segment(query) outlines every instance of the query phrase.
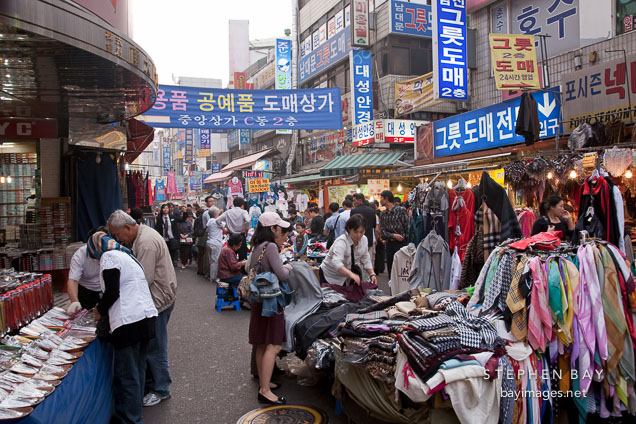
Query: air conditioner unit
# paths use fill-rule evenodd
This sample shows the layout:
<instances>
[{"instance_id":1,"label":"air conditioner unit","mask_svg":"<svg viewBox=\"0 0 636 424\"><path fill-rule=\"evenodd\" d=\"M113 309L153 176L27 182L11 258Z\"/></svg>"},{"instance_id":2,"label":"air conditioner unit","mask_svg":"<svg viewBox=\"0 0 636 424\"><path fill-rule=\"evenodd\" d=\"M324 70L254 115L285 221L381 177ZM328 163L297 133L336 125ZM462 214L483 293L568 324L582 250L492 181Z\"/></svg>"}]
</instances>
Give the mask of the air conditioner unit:
<instances>
[{"instance_id":1,"label":"air conditioner unit","mask_svg":"<svg viewBox=\"0 0 636 424\"><path fill-rule=\"evenodd\" d=\"M469 111L470 109L470 103L465 101L462 101L457 103L457 107L458 111Z\"/></svg>"}]
</instances>

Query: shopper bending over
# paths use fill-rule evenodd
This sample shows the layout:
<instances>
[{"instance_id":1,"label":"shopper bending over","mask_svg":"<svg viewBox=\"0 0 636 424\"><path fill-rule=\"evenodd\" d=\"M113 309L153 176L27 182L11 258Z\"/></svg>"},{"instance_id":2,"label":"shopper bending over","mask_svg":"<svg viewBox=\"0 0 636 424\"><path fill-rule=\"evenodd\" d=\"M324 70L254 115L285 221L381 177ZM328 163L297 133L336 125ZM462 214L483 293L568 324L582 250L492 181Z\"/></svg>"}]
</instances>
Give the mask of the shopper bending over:
<instances>
[{"instance_id":1,"label":"shopper bending over","mask_svg":"<svg viewBox=\"0 0 636 424\"><path fill-rule=\"evenodd\" d=\"M107 315L111 334L109 341L113 343L114 349L113 383L114 409L111 422L132 423L142 423L142 405L146 375L146 360L149 340L155 336L155 323L158 313L153 301L145 276L143 268L128 248L122 246L104 232L96 232L88 242L88 251L91 257L100 261L100 270L105 290L96 308L98 317Z\"/></svg>"},{"instance_id":2,"label":"shopper bending over","mask_svg":"<svg viewBox=\"0 0 636 424\"><path fill-rule=\"evenodd\" d=\"M101 294L100 271L100 265L99 261L90 257L87 252L87 244L77 250L72 257L69 272L67 283L67 290L69 299L71 302L67 309L67 314L73 314L82 309L92 309L99 302ZM106 227L97 227L89 231L87 237L87 241L98 231L107 232Z\"/></svg>"},{"instance_id":3,"label":"shopper bending over","mask_svg":"<svg viewBox=\"0 0 636 424\"><path fill-rule=\"evenodd\" d=\"M354 215L345 223L345 233L336 239L325 259L322 263L319 271L321 284L332 288L341 293L352 302L357 302L365 297L367 288L377 288L377 279L372 266L368 248L368 243L365 235L366 227L365 219L360 215ZM361 266L365 269L369 277L370 282L363 281L363 275Z\"/></svg>"},{"instance_id":4,"label":"shopper bending over","mask_svg":"<svg viewBox=\"0 0 636 424\"><path fill-rule=\"evenodd\" d=\"M256 302L252 305L249 329L249 343L254 346L259 380L258 400L265 403L282 405L286 403L285 399L274 394L270 385L276 357L280 351L285 338L285 321L283 308L278 305L278 314L270 317L262 317L263 302ZM278 214L271 212L266 212L261 215L252 239L253 250L250 256L248 269L254 268L256 273L273 272L281 282L289 279L291 265L282 265L279 255L280 249L287 237L291 224L281 218ZM258 260L264 250L263 260Z\"/></svg>"},{"instance_id":5,"label":"shopper bending over","mask_svg":"<svg viewBox=\"0 0 636 424\"><path fill-rule=\"evenodd\" d=\"M572 236L575 226L571 214L564 209L564 203L561 197L557 195L551 195L546 202L543 203L542 208L542 216L536 220L532 228L531 236L541 232L552 231L561 231L561 240L570 240Z\"/></svg>"}]
</instances>

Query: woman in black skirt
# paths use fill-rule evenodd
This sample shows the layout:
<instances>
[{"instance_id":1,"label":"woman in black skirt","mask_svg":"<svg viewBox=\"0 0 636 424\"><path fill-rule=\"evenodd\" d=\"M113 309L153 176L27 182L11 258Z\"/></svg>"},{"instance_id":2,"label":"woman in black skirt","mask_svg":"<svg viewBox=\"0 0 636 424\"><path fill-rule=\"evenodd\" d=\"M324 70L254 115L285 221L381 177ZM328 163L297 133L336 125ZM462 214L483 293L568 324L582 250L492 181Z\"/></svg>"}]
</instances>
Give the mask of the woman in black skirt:
<instances>
[{"instance_id":1,"label":"woman in black skirt","mask_svg":"<svg viewBox=\"0 0 636 424\"><path fill-rule=\"evenodd\" d=\"M259 387L258 400L265 403L280 405L287 403L285 399L274 394L272 390L271 379L276 357L281 350L282 344L285 340L285 322L283 309L278 305L278 314L268 317L262 316L263 302L256 302L252 304L249 331L249 341L254 347L259 380ZM252 240L253 249L249 259L248 269L255 268L256 273L273 272L281 282L289 280L291 265L282 265L279 254L280 248L286 240L291 224L273 212L266 212L261 215Z\"/></svg>"}]
</instances>

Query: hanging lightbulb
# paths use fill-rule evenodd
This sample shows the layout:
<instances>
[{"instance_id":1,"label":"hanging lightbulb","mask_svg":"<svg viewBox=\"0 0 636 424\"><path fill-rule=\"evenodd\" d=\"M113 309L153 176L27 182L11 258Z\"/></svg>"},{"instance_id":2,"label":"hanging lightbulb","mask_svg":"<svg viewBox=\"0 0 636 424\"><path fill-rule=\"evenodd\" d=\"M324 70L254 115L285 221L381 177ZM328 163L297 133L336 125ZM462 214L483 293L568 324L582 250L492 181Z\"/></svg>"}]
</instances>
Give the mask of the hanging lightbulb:
<instances>
[{"instance_id":1,"label":"hanging lightbulb","mask_svg":"<svg viewBox=\"0 0 636 424\"><path fill-rule=\"evenodd\" d=\"M467 188L470 188L468 189L472 188L472 185L470 181L467 183Z\"/></svg>"},{"instance_id":2,"label":"hanging lightbulb","mask_svg":"<svg viewBox=\"0 0 636 424\"><path fill-rule=\"evenodd\" d=\"M627 170L625 174L625 178L629 179L632 178L633 175L631 170Z\"/></svg>"},{"instance_id":3,"label":"hanging lightbulb","mask_svg":"<svg viewBox=\"0 0 636 424\"><path fill-rule=\"evenodd\" d=\"M397 188L398 192L402 192L403 188L401 184L402 183L400 183Z\"/></svg>"},{"instance_id":4,"label":"hanging lightbulb","mask_svg":"<svg viewBox=\"0 0 636 424\"><path fill-rule=\"evenodd\" d=\"M5 182L5 177L6 176L2 175L0 177L0 184L4 184Z\"/></svg>"},{"instance_id":5,"label":"hanging lightbulb","mask_svg":"<svg viewBox=\"0 0 636 424\"><path fill-rule=\"evenodd\" d=\"M452 181L449 179L447 182L447 186L450 190L453 186L452 185Z\"/></svg>"},{"instance_id":6,"label":"hanging lightbulb","mask_svg":"<svg viewBox=\"0 0 636 424\"><path fill-rule=\"evenodd\" d=\"M361 189L359 188L357 188L356 191L356 193L361 193Z\"/></svg>"},{"instance_id":7,"label":"hanging lightbulb","mask_svg":"<svg viewBox=\"0 0 636 424\"><path fill-rule=\"evenodd\" d=\"M547 177L547 179L551 179L553 178L553 174L552 172L548 172Z\"/></svg>"},{"instance_id":8,"label":"hanging lightbulb","mask_svg":"<svg viewBox=\"0 0 636 424\"><path fill-rule=\"evenodd\" d=\"M12 178L10 175L6 177L6 182L9 184L11 184L12 180Z\"/></svg>"},{"instance_id":9,"label":"hanging lightbulb","mask_svg":"<svg viewBox=\"0 0 636 424\"><path fill-rule=\"evenodd\" d=\"M572 170L569 175L570 179L575 179L577 178L577 174L575 170Z\"/></svg>"}]
</instances>

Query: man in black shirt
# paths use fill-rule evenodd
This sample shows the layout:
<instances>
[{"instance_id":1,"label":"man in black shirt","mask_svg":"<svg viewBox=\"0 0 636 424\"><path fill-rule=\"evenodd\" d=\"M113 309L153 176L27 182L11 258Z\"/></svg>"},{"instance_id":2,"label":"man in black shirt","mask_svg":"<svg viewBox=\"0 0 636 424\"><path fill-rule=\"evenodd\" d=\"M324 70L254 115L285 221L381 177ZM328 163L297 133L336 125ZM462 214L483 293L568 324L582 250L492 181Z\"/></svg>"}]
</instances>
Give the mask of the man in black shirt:
<instances>
[{"instance_id":1,"label":"man in black shirt","mask_svg":"<svg viewBox=\"0 0 636 424\"><path fill-rule=\"evenodd\" d=\"M356 193L353 197L353 204L354 208L351 212L351 216L357 214L363 216L366 222L365 229L366 229L365 234L367 238L369 250L373 264L374 254L374 232L376 225L376 216L372 208L364 204L365 196L361 193Z\"/></svg>"}]
</instances>

